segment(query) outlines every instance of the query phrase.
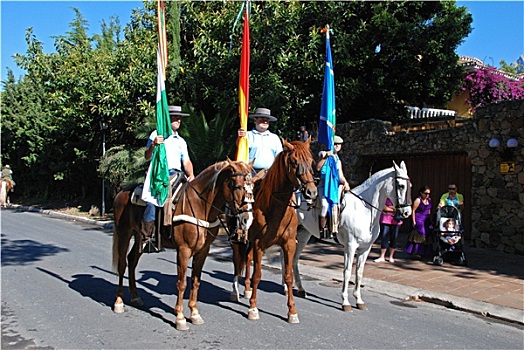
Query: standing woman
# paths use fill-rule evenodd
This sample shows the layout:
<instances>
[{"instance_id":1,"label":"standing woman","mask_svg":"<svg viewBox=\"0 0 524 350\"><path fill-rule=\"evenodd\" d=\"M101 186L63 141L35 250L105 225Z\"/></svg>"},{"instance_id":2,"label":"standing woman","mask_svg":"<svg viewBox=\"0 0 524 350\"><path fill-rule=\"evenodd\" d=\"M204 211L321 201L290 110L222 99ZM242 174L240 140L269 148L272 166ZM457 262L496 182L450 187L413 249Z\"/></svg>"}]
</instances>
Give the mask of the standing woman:
<instances>
[{"instance_id":1,"label":"standing woman","mask_svg":"<svg viewBox=\"0 0 524 350\"><path fill-rule=\"evenodd\" d=\"M432 205L430 195L431 191L428 186L424 186L419 189L419 195L412 204L412 222L413 228L408 237L407 243L404 251L414 257L428 256L432 254L431 238L430 235L432 230L430 217Z\"/></svg>"},{"instance_id":2,"label":"standing woman","mask_svg":"<svg viewBox=\"0 0 524 350\"><path fill-rule=\"evenodd\" d=\"M380 257L374 260L374 262L386 262L386 257L385 257L387 249L389 248L389 257L388 261L391 263L395 263L394 256L399 229L400 225L402 225L402 221L397 221L395 217L396 210L395 206L389 197L388 197L384 206L380 219L381 254Z\"/></svg>"}]
</instances>

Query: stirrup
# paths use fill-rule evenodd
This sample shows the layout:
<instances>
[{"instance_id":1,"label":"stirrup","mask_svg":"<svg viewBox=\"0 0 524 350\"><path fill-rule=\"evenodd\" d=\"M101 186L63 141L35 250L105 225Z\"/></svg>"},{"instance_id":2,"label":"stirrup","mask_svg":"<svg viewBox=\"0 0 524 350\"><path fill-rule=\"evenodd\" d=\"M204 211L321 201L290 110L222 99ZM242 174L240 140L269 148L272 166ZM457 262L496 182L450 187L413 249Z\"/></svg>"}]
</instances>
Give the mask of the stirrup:
<instances>
[{"instance_id":1,"label":"stirrup","mask_svg":"<svg viewBox=\"0 0 524 350\"><path fill-rule=\"evenodd\" d=\"M155 245L151 239L150 239L143 243L142 252L145 253L155 253L159 252L158 248Z\"/></svg>"}]
</instances>

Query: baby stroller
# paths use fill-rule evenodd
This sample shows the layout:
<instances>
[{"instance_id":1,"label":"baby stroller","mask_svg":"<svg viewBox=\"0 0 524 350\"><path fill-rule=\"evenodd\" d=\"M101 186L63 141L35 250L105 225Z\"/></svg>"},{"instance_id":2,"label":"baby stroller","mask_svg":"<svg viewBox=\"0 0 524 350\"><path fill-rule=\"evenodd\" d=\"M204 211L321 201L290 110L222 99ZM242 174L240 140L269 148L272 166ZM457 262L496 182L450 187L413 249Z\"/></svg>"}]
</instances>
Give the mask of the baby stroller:
<instances>
[{"instance_id":1,"label":"baby stroller","mask_svg":"<svg viewBox=\"0 0 524 350\"><path fill-rule=\"evenodd\" d=\"M467 266L467 262L463 248L463 241L464 235L460 211L455 206L444 206L437 210L436 219L435 232L437 241L436 246L435 255L433 259L434 264L442 266L445 260L457 260L462 265Z\"/></svg>"}]
</instances>

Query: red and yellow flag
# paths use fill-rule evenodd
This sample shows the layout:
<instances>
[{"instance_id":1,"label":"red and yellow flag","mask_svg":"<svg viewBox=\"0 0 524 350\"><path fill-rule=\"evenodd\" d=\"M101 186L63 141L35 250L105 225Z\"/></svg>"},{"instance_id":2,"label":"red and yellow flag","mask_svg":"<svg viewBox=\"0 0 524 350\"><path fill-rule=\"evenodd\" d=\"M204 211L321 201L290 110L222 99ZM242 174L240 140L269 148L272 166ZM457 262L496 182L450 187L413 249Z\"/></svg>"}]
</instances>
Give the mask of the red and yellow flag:
<instances>
[{"instance_id":1,"label":"red and yellow flag","mask_svg":"<svg viewBox=\"0 0 524 350\"><path fill-rule=\"evenodd\" d=\"M245 130L247 130L247 123L249 107L249 77L250 55L249 19L249 1L245 6L242 44L241 59L239 85L239 107L240 127ZM239 137L237 144L237 155L236 160L241 161L248 162L248 141L246 136L242 137Z\"/></svg>"}]
</instances>

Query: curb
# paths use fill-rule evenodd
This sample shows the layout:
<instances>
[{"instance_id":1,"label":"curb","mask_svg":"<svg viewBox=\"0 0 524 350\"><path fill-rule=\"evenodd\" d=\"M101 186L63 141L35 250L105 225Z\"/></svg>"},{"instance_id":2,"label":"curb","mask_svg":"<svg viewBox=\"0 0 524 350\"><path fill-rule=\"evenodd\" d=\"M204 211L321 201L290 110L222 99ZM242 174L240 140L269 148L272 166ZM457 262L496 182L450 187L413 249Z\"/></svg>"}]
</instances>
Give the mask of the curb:
<instances>
[{"instance_id":1,"label":"curb","mask_svg":"<svg viewBox=\"0 0 524 350\"><path fill-rule=\"evenodd\" d=\"M443 306L449 308L499 320L520 325L524 325L524 312L520 310L447 294L398 284L390 282L369 278L365 278L365 289L405 301L423 301ZM104 229L113 229L113 222L101 221L62 213L31 206L24 206L11 204L8 208L24 211L40 213L52 217L73 221L78 221L102 227ZM301 274L321 280L329 279L342 283L341 271L333 272L333 271L301 263ZM231 250L222 247L212 246L210 250L210 254L217 255L223 258L231 259ZM263 261L264 266L280 270L279 258L275 263L265 258Z\"/></svg>"}]
</instances>

